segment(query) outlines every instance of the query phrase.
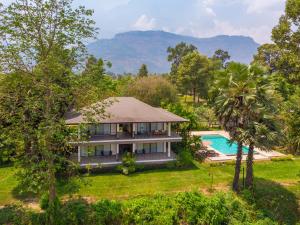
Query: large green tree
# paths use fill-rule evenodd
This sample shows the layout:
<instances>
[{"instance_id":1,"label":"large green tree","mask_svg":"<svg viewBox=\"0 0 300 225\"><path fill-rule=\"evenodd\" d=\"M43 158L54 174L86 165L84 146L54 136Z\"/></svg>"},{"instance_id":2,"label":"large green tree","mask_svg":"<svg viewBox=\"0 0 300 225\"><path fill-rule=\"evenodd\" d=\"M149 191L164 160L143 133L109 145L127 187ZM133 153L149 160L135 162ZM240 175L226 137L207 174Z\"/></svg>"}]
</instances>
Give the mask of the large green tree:
<instances>
[{"instance_id":1,"label":"large green tree","mask_svg":"<svg viewBox=\"0 0 300 225\"><path fill-rule=\"evenodd\" d=\"M243 145L248 145L249 149L247 155L246 186L251 189L253 185L253 159L255 147L265 150L270 150L278 140L278 126L275 117L278 113L280 98L268 83L266 71L256 66L249 67L246 65L235 63L230 63L227 68L219 73L215 84L218 94L215 100L215 110L220 122L225 130L229 132L232 141L236 141L238 145L234 179L233 182L233 190L237 192L239 188L238 184L242 155L242 149Z\"/></svg>"},{"instance_id":2,"label":"large green tree","mask_svg":"<svg viewBox=\"0 0 300 225\"><path fill-rule=\"evenodd\" d=\"M172 82L175 83L176 83L177 77L177 72L179 65L181 62L183 57L192 52L198 49L194 46L195 45L184 43L186 42L180 42L174 47L168 47L167 51L168 55L167 60L172 63L171 66L171 71L170 73Z\"/></svg>"},{"instance_id":3,"label":"large green tree","mask_svg":"<svg viewBox=\"0 0 300 225\"><path fill-rule=\"evenodd\" d=\"M177 102L178 98L177 96L178 94L176 89L166 78L159 76L150 76L148 77L144 77L136 79L131 83L129 83L126 89L127 89L125 95L129 96L133 96L140 100L149 104L153 106L161 106L162 103L173 103Z\"/></svg>"},{"instance_id":4,"label":"large green tree","mask_svg":"<svg viewBox=\"0 0 300 225\"><path fill-rule=\"evenodd\" d=\"M188 54L182 58L181 62L178 67L177 76L178 76L177 81L177 85L182 92L186 94L191 92L193 96L193 101L196 102L196 96L201 96L199 97L207 98L208 94L209 83L212 77L213 65L212 61L205 56L196 51L195 51Z\"/></svg>"},{"instance_id":5,"label":"large green tree","mask_svg":"<svg viewBox=\"0 0 300 225\"><path fill-rule=\"evenodd\" d=\"M282 75L292 84L299 84L300 80L300 70L298 65L300 60L299 53L299 44L300 40L299 36L300 32L299 30L300 12L300 4L298 0L286 0L285 14L280 17L278 25L273 28L272 33L272 41L275 43L269 44L264 44L258 48L258 53L254 57L254 62L255 62L267 67L271 73L276 72L281 75Z\"/></svg>"},{"instance_id":6,"label":"large green tree","mask_svg":"<svg viewBox=\"0 0 300 225\"><path fill-rule=\"evenodd\" d=\"M248 75L248 70L247 66L241 64L235 63L230 63L226 69L218 74L215 85L216 91L217 92L214 105L215 111L219 121L222 126L229 134L232 142L236 141L238 146L237 149L234 179L233 178L232 188L235 192L239 190L239 179L241 164L242 157L243 143L240 139L241 131L244 127L246 119L242 113L243 111L245 100L244 102L245 95L248 91L247 84L243 82Z\"/></svg>"},{"instance_id":7,"label":"large green tree","mask_svg":"<svg viewBox=\"0 0 300 225\"><path fill-rule=\"evenodd\" d=\"M217 60L220 62L222 67L224 68L226 66L226 62L230 60L231 56L229 55L228 51L225 51L221 49L217 49L219 50L216 50L212 58L212 59Z\"/></svg>"},{"instance_id":8,"label":"large green tree","mask_svg":"<svg viewBox=\"0 0 300 225\"><path fill-rule=\"evenodd\" d=\"M87 60L83 71L74 78L73 86L74 92L73 90L75 100L74 107L76 108L80 108L88 106L96 102L112 96L116 95L117 89L117 81L111 76L106 74L106 68L110 68L111 64L110 62L106 62L101 59L97 59L93 56L89 56Z\"/></svg>"},{"instance_id":9,"label":"large green tree","mask_svg":"<svg viewBox=\"0 0 300 225\"><path fill-rule=\"evenodd\" d=\"M22 168L21 173L22 183L33 190L48 188L50 203L54 203L56 196L55 184L59 158L68 148L67 140L68 130L64 122L64 114L72 108L74 103L73 82L74 77L73 72L85 53L84 39L93 37L95 33L94 22L89 18L93 12L82 7L74 9L71 0L19 0L4 8L0 15L0 66L5 74L5 78L0 85L0 121L14 138L22 143L19 156L20 164ZM53 223L55 218L51 217L49 223Z\"/></svg>"}]
</instances>

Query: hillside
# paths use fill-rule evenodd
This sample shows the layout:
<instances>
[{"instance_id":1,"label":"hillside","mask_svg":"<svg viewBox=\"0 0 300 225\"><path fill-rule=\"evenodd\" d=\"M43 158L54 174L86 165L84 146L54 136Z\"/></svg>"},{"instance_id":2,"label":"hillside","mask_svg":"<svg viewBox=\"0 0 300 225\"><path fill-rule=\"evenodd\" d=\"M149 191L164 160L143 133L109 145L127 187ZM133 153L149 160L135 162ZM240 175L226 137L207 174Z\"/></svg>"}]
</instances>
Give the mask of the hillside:
<instances>
[{"instance_id":1,"label":"hillside","mask_svg":"<svg viewBox=\"0 0 300 225\"><path fill-rule=\"evenodd\" d=\"M195 45L200 52L208 56L212 55L216 49L222 49L228 51L232 60L244 63L249 63L256 51L259 45L252 38L243 36L232 36L222 35L209 38L197 38L188 36L184 36L161 31L132 31L118 34L113 39L101 39L88 45L88 49L89 53L107 60L111 61L113 65L110 70L115 73L120 73L127 72L136 73L141 64L146 63L150 72L157 73L168 72L170 68L170 65L167 60L167 53L166 51L169 46L174 46L181 41Z\"/></svg>"}]
</instances>

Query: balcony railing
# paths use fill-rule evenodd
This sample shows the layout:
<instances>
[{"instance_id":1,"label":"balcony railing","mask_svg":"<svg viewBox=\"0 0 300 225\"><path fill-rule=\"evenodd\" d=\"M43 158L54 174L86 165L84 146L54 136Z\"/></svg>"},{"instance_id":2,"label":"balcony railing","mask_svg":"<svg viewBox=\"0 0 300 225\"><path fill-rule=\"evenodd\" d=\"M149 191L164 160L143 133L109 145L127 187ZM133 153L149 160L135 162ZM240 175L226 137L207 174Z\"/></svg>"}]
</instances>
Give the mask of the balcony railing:
<instances>
[{"instance_id":1,"label":"balcony railing","mask_svg":"<svg viewBox=\"0 0 300 225\"><path fill-rule=\"evenodd\" d=\"M152 132L140 134L135 134L133 137L132 133L128 133L120 132L115 135L95 135L91 137L88 139L89 141L108 140L113 140L132 139L144 139L163 138L180 138L180 136L178 133L174 132L171 133L171 136L168 136L167 132L156 133Z\"/></svg>"}]
</instances>

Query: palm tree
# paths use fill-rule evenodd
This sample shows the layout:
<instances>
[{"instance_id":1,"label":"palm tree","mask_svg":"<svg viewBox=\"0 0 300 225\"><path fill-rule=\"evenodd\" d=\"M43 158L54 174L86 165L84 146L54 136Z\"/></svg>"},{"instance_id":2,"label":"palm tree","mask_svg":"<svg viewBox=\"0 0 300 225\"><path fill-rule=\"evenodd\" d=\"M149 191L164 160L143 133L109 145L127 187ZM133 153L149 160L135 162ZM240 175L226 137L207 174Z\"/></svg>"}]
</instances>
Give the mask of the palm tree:
<instances>
[{"instance_id":1,"label":"palm tree","mask_svg":"<svg viewBox=\"0 0 300 225\"><path fill-rule=\"evenodd\" d=\"M238 144L235 168L235 172L232 186L233 190L237 192L239 189L239 177L241 165L242 155L243 142L241 138L241 135L246 123L247 117L246 110L246 104L247 100L251 98L253 93L255 92L255 84L249 78L249 70L247 66L242 64L236 63L230 63L226 69L218 74L216 84L215 94L216 95L214 108L219 121L222 126L225 130L229 132L231 141L232 142L236 141Z\"/></svg>"},{"instance_id":2,"label":"palm tree","mask_svg":"<svg viewBox=\"0 0 300 225\"><path fill-rule=\"evenodd\" d=\"M252 90L252 94L247 96L245 99L244 116L246 118L245 122L244 127L241 131L240 135L240 139L244 144L249 146L247 158L246 179L246 188L251 189L253 188L253 164L254 148L256 147L266 151L276 144L277 144L280 139L280 133L279 124L277 118L279 107L281 100L279 96L271 86L267 84L264 74L266 72L261 68L253 64L249 69L249 76L248 80L256 83L256 88Z\"/></svg>"}]
</instances>

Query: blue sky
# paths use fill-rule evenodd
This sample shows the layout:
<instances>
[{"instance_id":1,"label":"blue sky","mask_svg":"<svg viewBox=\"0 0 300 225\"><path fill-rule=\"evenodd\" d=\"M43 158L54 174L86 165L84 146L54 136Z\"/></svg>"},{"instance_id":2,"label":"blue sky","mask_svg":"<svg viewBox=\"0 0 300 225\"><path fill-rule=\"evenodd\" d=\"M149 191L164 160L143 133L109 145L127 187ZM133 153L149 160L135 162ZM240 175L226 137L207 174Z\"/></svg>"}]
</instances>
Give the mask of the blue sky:
<instances>
[{"instance_id":1,"label":"blue sky","mask_svg":"<svg viewBox=\"0 0 300 225\"><path fill-rule=\"evenodd\" d=\"M285 0L74 0L74 6L84 5L88 8L94 9L94 19L97 25L100 29L99 38L108 38L112 37L117 33L132 30L162 30L185 35L189 35L197 37L208 37L222 34L231 35L241 35L250 36L260 43L270 42L271 30L277 23L279 18L283 13ZM7 4L13 0L0 0Z\"/></svg>"}]
</instances>

